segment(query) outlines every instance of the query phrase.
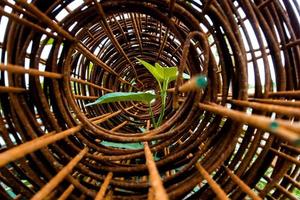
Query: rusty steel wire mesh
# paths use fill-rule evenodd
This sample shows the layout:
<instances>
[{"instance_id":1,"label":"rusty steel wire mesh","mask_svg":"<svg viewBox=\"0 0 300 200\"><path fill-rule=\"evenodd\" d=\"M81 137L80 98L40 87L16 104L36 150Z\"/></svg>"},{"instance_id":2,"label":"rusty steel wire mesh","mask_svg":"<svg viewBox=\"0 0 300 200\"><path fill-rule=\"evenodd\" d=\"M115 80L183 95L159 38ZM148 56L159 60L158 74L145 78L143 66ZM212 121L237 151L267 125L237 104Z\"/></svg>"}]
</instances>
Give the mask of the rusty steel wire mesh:
<instances>
[{"instance_id":1,"label":"rusty steel wire mesh","mask_svg":"<svg viewBox=\"0 0 300 200\"><path fill-rule=\"evenodd\" d=\"M300 3L296 0L87 0L57 0L53 1L33 0L0 0L0 7L0 170L0 199L229 199L300 199L300 193L300 126L299 122L300 112ZM152 63L157 62L164 66L178 66L180 73L184 72L193 77L200 73L208 78L208 87L200 91L184 91L180 89L185 82L179 78L171 84L172 92L168 93L165 118L162 125L156 129L151 126L148 105L132 101L104 104L87 107L83 106L110 92L151 90L158 91L158 86L152 75L135 58L140 58ZM161 103L158 98L152 105L155 117L161 113Z\"/></svg>"}]
</instances>

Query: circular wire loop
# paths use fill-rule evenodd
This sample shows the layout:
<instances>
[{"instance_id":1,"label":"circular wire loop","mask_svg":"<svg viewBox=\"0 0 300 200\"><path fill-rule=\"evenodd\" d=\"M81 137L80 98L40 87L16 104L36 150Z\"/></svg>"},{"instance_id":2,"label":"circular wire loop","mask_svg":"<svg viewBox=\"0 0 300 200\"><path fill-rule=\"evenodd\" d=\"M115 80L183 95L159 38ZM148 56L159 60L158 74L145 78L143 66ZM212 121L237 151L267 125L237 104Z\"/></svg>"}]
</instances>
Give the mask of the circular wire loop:
<instances>
[{"instance_id":1,"label":"circular wire loop","mask_svg":"<svg viewBox=\"0 0 300 200\"><path fill-rule=\"evenodd\" d=\"M0 196L6 199L22 198L29 199L35 195L57 199L92 199L96 198L125 199L145 199L160 196L166 199L211 199L216 198L244 199L246 195L254 199L299 199L299 157L300 133L299 120L300 94L299 69L300 63L299 4L296 0L286 1L275 0L271 1L175 0L153 0L51 1L1 0L0 5L0 101ZM158 96L151 104L154 119L158 119L162 111L161 92L157 80L136 58L142 59L154 66L158 62L163 68L176 66L178 71L176 80L170 82L167 92L164 118L160 127L153 128L149 105L135 101L127 101L85 106L106 94L116 92L138 92L150 90Z\"/></svg>"}]
</instances>

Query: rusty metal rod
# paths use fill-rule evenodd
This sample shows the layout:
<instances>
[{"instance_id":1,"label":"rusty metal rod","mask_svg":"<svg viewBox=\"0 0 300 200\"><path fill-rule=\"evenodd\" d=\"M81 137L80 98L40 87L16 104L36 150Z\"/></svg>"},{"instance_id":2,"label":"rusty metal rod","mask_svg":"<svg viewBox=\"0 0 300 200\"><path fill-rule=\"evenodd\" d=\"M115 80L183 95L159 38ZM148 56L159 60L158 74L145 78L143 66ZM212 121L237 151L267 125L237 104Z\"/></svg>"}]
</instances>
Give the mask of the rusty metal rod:
<instances>
[{"instance_id":1,"label":"rusty metal rod","mask_svg":"<svg viewBox=\"0 0 300 200\"><path fill-rule=\"evenodd\" d=\"M101 186L101 187L95 198L95 200L103 200L105 195L105 193L111 180L113 176L113 173L111 172L109 172L106 177L102 185Z\"/></svg>"},{"instance_id":2,"label":"rusty metal rod","mask_svg":"<svg viewBox=\"0 0 300 200\"><path fill-rule=\"evenodd\" d=\"M25 90L27 89L18 87L4 86L0 86L0 93L11 93L9 92L16 93L21 93L27 91Z\"/></svg>"},{"instance_id":3,"label":"rusty metal rod","mask_svg":"<svg viewBox=\"0 0 300 200\"><path fill-rule=\"evenodd\" d=\"M147 142L144 142L144 150L146 159L146 163L149 173L150 182L151 186L153 189L154 195L156 200L168 200L169 198L165 189L162 181L154 161L153 156Z\"/></svg>"},{"instance_id":4,"label":"rusty metal rod","mask_svg":"<svg viewBox=\"0 0 300 200\"><path fill-rule=\"evenodd\" d=\"M97 89L109 92L113 92L113 90L106 88L102 87L98 85L85 80L75 78L71 77L70 80L76 82L83 84L88 85L94 88L98 88Z\"/></svg>"},{"instance_id":5,"label":"rusty metal rod","mask_svg":"<svg viewBox=\"0 0 300 200\"><path fill-rule=\"evenodd\" d=\"M74 185L71 184L61 195L57 200L63 200L67 199L70 194L72 193L75 188Z\"/></svg>"},{"instance_id":6,"label":"rusty metal rod","mask_svg":"<svg viewBox=\"0 0 300 200\"><path fill-rule=\"evenodd\" d=\"M279 114L281 114L289 116L295 116L300 117L300 109L297 109L285 106L273 105L268 104L264 103L259 103L246 101L240 100L228 100L228 102L239 106L250 107L254 109L270 112L275 112Z\"/></svg>"},{"instance_id":7,"label":"rusty metal rod","mask_svg":"<svg viewBox=\"0 0 300 200\"><path fill-rule=\"evenodd\" d=\"M0 64L0 70L6 71L17 74L26 74L24 73L34 76L43 76L49 78L57 79L61 79L63 76L64 75L52 72L41 71L37 69L35 69L29 68L31 69L26 69L22 66L9 64Z\"/></svg>"},{"instance_id":8,"label":"rusty metal rod","mask_svg":"<svg viewBox=\"0 0 300 200\"><path fill-rule=\"evenodd\" d=\"M232 180L247 194L248 194L251 199L256 200L262 200L262 198L260 197L252 190L251 189L247 184L231 171L231 170L224 166L225 170Z\"/></svg>"},{"instance_id":9,"label":"rusty metal rod","mask_svg":"<svg viewBox=\"0 0 300 200\"><path fill-rule=\"evenodd\" d=\"M112 131L116 131L123 127L127 124L128 124L128 121L125 121L120 124L116 126L112 129Z\"/></svg>"},{"instance_id":10,"label":"rusty metal rod","mask_svg":"<svg viewBox=\"0 0 300 200\"><path fill-rule=\"evenodd\" d=\"M55 134L53 133L47 134L43 136L30 141L19 145L4 152L0 154L0 167L2 167L8 163L15 160L23 157L28 154L40 149L46 146L64 138L77 132L81 130L82 126L78 124L78 126L73 127L64 131Z\"/></svg>"},{"instance_id":11,"label":"rusty metal rod","mask_svg":"<svg viewBox=\"0 0 300 200\"><path fill-rule=\"evenodd\" d=\"M300 97L300 90L293 90L291 91L282 91L272 92L268 93L268 97Z\"/></svg>"},{"instance_id":12,"label":"rusty metal rod","mask_svg":"<svg viewBox=\"0 0 300 200\"><path fill-rule=\"evenodd\" d=\"M73 169L80 161L88 151L88 149L87 147L80 151L80 153L75 156L62 170L57 173L55 177L54 177L40 190L30 199L32 200L39 200L43 199L61 183L68 174L70 174Z\"/></svg>"},{"instance_id":13,"label":"rusty metal rod","mask_svg":"<svg viewBox=\"0 0 300 200\"><path fill-rule=\"evenodd\" d=\"M300 166L300 160L297 159L297 156L296 158L286 154L277 150L273 148L270 148L270 152L271 151L276 154L276 155L286 159L290 161L299 166Z\"/></svg>"},{"instance_id":14,"label":"rusty metal rod","mask_svg":"<svg viewBox=\"0 0 300 200\"><path fill-rule=\"evenodd\" d=\"M200 173L204 178L210 186L215 193L218 199L223 200L229 200L229 199L226 194L220 186L214 181L206 170L198 163L194 164Z\"/></svg>"},{"instance_id":15,"label":"rusty metal rod","mask_svg":"<svg viewBox=\"0 0 300 200\"><path fill-rule=\"evenodd\" d=\"M247 115L246 113L239 111L234 110L215 104L207 104L199 103L199 108L202 109L224 116L225 116L238 122L244 123L249 125L263 130L268 131L281 138L287 141L296 146L300 145L300 133L295 132L285 128L279 120L278 122L266 117L252 114L253 115Z\"/></svg>"}]
</instances>

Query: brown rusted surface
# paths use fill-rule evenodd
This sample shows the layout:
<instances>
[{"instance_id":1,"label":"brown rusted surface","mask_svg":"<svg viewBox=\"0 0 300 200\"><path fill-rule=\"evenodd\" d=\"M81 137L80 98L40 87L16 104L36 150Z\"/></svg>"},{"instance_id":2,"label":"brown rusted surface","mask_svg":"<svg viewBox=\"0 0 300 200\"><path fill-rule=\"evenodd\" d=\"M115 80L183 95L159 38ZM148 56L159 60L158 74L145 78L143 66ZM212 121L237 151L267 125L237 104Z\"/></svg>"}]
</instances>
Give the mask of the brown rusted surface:
<instances>
[{"instance_id":1,"label":"brown rusted surface","mask_svg":"<svg viewBox=\"0 0 300 200\"><path fill-rule=\"evenodd\" d=\"M44 195L52 191L49 199L95 199L100 190L102 199L159 199L158 194L163 193L165 199L244 199L247 195L256 199L299 199L300 163L299 159L300 151L300 67L300 3L296 0L233 0L58 0L54 1L32 0L0 0L0 7L0 199L30 199L52 180L57 180ZM165 119L160 127L156 128L150 123L149 106L139 102L121 102L84 107L106 93L149 90L160 91L157 82L147 70L139 64L136 58L140 58L153 64L158 61L162 66L178 66L179 74L177 80L170 83L166 105ZM207 76L208 86L195 91L195 79L197 75ZM158 97L151 107L155 117L159 117L162 103ZM181 79L182 72L191 75L191 81ZM86 148L83 160L78 159L79 152ZM158 181L160 187L153 187L153 182ZM67 163L72 164L72 169L66 170ZM147 144L145 157L143 143Z\"/></svg>"}]
</instances>

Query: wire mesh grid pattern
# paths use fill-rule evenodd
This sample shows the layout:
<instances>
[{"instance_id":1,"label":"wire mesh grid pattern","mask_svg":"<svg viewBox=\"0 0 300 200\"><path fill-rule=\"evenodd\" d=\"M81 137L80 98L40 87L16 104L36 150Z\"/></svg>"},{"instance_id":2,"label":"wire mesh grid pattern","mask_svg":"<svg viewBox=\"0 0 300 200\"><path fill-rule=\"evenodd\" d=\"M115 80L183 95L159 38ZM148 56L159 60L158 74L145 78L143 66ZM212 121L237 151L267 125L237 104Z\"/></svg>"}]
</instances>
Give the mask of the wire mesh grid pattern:
<instances>
[{"instance_id":1,"label":"wire mesh grid pattern","mask_svg":"<svg viewBox=\"0 0 300 200\"><path fill-rule=\"evenodd\" d=\"M53 1L31 0L0 0L0 26L2 34L0 43L0 199L211 199L300 199L300 125L299 121L300 113L300 3L296 0L109 0L57 0ZM190 82L178 78L172 83L167 95L166 112L162 125L157 128L152 127L147 105L133 101L104 104L84 107L90 102L105 94L118 91L129 91L158 90L158 86L152 75L135 58L159 63L163 66L178 66L179 74L186 73L193 77L199 74L207 77L208 85L204 90L183 90L184 85ZM152 105L154 116L158 117L161 111L161 102L158 98Z\"/></svg>"}]
</instances>

